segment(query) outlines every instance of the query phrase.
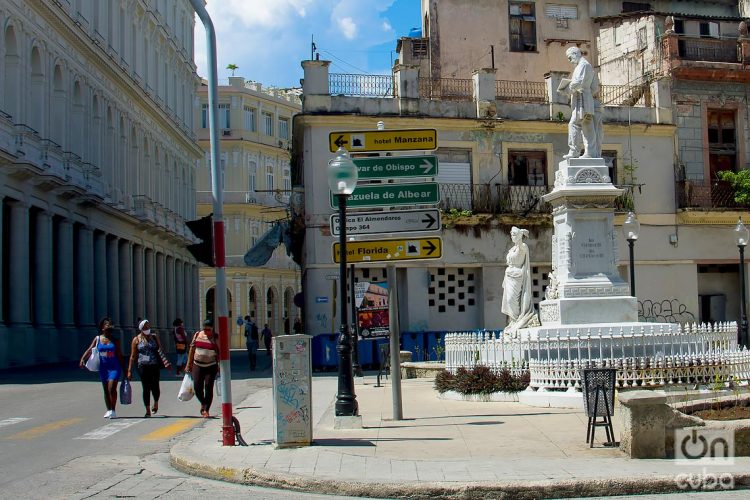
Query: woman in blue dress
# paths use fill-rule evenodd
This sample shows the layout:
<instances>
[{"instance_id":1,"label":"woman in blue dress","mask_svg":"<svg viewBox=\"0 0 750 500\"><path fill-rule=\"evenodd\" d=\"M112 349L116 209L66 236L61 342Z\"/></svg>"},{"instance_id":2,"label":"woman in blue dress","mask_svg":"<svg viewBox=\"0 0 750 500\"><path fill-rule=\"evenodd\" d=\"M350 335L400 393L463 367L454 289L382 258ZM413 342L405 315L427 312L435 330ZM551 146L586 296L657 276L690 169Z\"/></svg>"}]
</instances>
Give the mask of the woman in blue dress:
<instances>
[{"instance_id":1,"label":"woman in blue dress","mask_svg":"<svg viewBox=\"0 0 750 500\"><path fill-rule=\"evenodd\" d=\"M113 338L114 330L114 326L113 322L110 318L106 317L99 322L99 329L101 334L94 338L91 344L82 357L79 364L83 368L94 347L97 347L99 357L100 361L99 366L99 373L102 384L107 411L103 417L112 419L116 418L115 408L117 401L117 395L118 383L122 376L124 362L119 342Z\"/></svg>"}]
</instances>

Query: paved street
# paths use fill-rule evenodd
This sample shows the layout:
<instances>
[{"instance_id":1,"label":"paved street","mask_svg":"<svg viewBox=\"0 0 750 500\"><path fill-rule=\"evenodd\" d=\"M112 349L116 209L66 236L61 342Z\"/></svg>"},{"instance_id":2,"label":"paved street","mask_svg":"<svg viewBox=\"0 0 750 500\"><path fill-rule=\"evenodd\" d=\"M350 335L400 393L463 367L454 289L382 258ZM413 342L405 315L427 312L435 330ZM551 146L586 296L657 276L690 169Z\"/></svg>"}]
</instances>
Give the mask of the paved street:
<instances>
[{"instance_id":1,"label":"paved street","mask_svg":"<svg viewBox=\"0 0 750 500\"><path fill-rule=\"evenodd\" d=\"M69 366L0 372L0 471L0 498L204 498L208 494L222 498L246 498L250 492L254 498L310 498L323 497L223 483L189 476L170 468L168 452L172 444L185 432L206 423L198 414L198 404L195 400L183 403L175 399L180 381L172 372L162 371L161 395L159 415L145 420L139 381L134 382L133 404L117 408L118 419L112 421L101 418L105 411L101 387L97 374ZM252 374L245 367L244 351L233 354L233 401L240 401L257 391L270 386L268 358L259 355L260 370ZM216 415L220 410L220 401L216 397L212 410Z\"/></svg>"}]
</instances>

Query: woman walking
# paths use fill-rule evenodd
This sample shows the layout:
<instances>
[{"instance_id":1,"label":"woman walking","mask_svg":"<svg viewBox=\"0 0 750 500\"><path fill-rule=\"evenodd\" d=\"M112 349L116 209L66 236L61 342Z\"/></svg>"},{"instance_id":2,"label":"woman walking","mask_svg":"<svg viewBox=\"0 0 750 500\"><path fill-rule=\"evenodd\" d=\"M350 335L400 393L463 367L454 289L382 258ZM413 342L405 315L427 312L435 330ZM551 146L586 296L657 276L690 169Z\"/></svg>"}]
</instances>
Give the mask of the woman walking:
<instances>
[{"instance_id":1,"label":"woman walking","mask_svg":"<svg viewBox=\"0 0 750 500\"><path fill-rule=\"evenodd\" d=\"M151 333L149 320L145 319L139 323L139 333L133 340L131 344L131 352L127 374L128 380L132 380L132 368L137 358L137 369L142 384L143 394L143 402L146 409L145 417L150 417L158 412L160 392L160 370L162 366L162 361L159 353L161 346L157 335ZM154 400L153 407L149 407L152 394Z\"/></svg>"},{"instance_id":2,"label":"woman walking","mask_svg":"<svg viewBox=\"0 0 750 500\"><path fill-rule=\"evenodd\" d=\"M187 360L187 338L182 318L176 318L173 323L173 336L175 344L176 356L176 375L180 375L185 368Z\"/></svg>"},{"instance_id":3,"label":"woman walking","mask_svg":"<svg viewBox=\"0 0 750 500\"><path fill-rule=\"evenodd\" d=\"M212 321L208 319L203 322L203 330L196 332L191 341L186 369L191 373L193 379L195 395L201 404L200 414L207 419L210 415L210 408L213 398L213 387L218 371L219 348L214 338Z\"/></svg>"},{"instance_id":4,"label":"woman walking","mask_svg":"<svg viewBox=\"0 0 750 500\"><path fill-rule=\"evenodd\" d=\"M119 342L113 338L114 324L110 318L106 317L99 322L99 330L101 334L96 336L89 347L84 353L78 365L82 368L96 346L99 358L99 373L102 384L107 411L103 417L113 419L117 417L115 410L117 399L118 383L122 375L122 369L124 362Z\"/></svg>"}]
</instances>

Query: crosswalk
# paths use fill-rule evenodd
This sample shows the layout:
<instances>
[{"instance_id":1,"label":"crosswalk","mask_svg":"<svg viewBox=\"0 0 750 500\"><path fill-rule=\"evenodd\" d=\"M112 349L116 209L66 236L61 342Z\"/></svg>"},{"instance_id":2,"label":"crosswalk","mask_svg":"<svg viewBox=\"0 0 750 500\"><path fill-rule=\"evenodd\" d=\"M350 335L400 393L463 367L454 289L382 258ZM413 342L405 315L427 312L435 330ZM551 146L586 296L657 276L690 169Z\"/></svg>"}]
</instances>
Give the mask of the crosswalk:
<instances>
[{"instance_id":1,"label":"crosswalk","mask_svg":"<svg viewBox=\"0 0 750 500\"><path fill-rule=\"evenodd\" d=\"M76 440L103 440L115 434L148 421L158 424L155 430L151 424L137 439L141 441L166 441L190 429L202 421L201 419L193 418L172 419L168 418L151 419L137 418L124 418L110 421L106 424L72 438ZM81 425L85 420L79 417L55 420L50 422L41 422L37 425L33 425L35 419L28 417L12 417L0 420L0 429L8 428L9 434L4 436L0 435L0 440L13 441L30 440L40 438L52 432ZM23 427L31 423L31 427L24 428L13 433L14 426Z\"/></svg>"}]
</instances>

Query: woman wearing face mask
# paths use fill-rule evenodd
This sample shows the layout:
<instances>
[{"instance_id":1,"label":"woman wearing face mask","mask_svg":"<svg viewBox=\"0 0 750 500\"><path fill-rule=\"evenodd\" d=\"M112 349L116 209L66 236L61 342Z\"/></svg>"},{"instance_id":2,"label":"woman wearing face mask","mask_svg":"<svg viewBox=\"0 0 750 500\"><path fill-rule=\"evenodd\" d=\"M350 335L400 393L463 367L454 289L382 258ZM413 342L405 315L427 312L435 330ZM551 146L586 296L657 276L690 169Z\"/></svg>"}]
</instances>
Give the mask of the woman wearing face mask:
<instances>
[{"instance_id":1,"label":"woman wearing face mask","mask_svg":"<svg viewBox=\"0 0 750 500\"><path fill-rule=\"evenodd\" d=\"M94 347L97 347L98 355L100 360L99 369L100 378L102 383L107 411L103 417L112 419L116 418L115 408L117 401L117 395L118 383L122 375L122 368L124 365L124 361L120 347L119 342L113 338L114 328L114 324L110 318L106 317L99 322L99 328L101 335L96 336L89 347L84 353L80 361L79 365L83 368L86 361L91 354Z\"/></svg>"},{"instance_id":2,"label":"woman wearing face mask","mask_svg":"<svg viewBox=\"0 0 750 500\"><path fill-rule=\"evenodd\" d=\"M162 361L159 352L161 348L158 336L150 331L150 322L145 318L139 324L139 334L132 340L131 351L127 375L128 380L132 380L132 367L137 358L137 368L142 385L143 393L143 402L146 409L145 417L149 417L158 412L160 392L160 372ZM150 407L151 394L154 400L153 407Z\"/></svg>"}]
</instances>

